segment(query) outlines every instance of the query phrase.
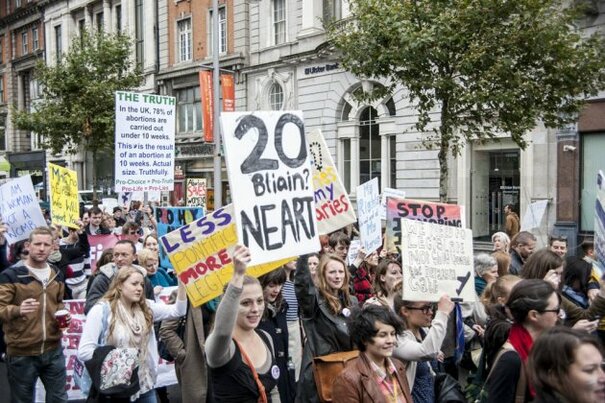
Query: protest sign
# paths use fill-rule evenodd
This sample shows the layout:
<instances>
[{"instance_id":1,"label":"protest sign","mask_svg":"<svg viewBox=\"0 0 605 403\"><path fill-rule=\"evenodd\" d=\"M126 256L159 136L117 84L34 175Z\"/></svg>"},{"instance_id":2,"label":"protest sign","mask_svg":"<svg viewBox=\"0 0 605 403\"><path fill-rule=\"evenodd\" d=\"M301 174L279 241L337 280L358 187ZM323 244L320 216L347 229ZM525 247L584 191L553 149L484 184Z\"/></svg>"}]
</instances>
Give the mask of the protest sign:
<instances>
[{"instance_id":1,"label":"protest sign","mask_svg":"<svg viewBox=\"0 0 605 403\"><path fill-rule=\"evenodd\" d=\"M79 228L78 222L79 220L79 202L78 197L77 172L51 163L48 166L50 189L51 219L52 224L70 227L71 228Z\"/></svg>"},{"instance_id":2,"label":"protest sign","mask_svg":"<svg viewBox=\"0 0 605 403\"><path fill-rule=\"evenodd\" d=\"M48 226L41 211L39 203L32 184L31 177L28 175L9 181L0 187L0 215L3 222L7 227L7 231L5 236L9 244L28 238L31 231L38 226Z\"/></svg>"},{"instance_id":3,"label":"protest sign","mask_svg":"<svg viewBox=\"0 0 605 403\"><path fill-rule=\"evenodd\" d=\"M400 219L401 225L401 255L403 270L403 299L414 301L437 301L444 293L467 302L475 300L473 256L472 231L468 229L408 219Z\"/></svg>"},{"instance_id":4,"label":"protest sign","mask_svg":"<svg viewBox=\"0 0 605 403\"><path fill-rule=\"evenodd\" d=\"M603 171L599 171L597 177L596 204L594 231L594 244L596 259L599 262L600 268L605 268L605 176Z\"/></svg>"},{"instance_id":5,"label":"protest sign","mask_svg":"<svg viewBox=\"0 0 605 403\"><path fill-rule=\"evenodd\" d=\"M206 207L206 179L202 178L188 178L186 182L186 206L197 206L202 207L205 211Z\"/></svg>"},{"instance_id":6,"label":"protest sign","mask_svg":"<svg viewBox=\"0 0 605 403\"><path fill-rule=\"evenodd\" d=\"M535 228L539 228L541 224L543 218L548 204L548 200L540 200L532 203L528 206L526 211L521 222L521 231L530 231Z\"/></svg>"},{"instance_id":7,"label":"protest sign","mask_svg":"<svg viewBox=\"0 0 605 403\"><path fill-rule=\"evenodd\" d=\"M233 252L238 242L237 237L233 206L231 204L214 211L211 215L203 217L161 237L160 241L168 255L176 273L185 286L190 300L193 306L198 306L222 294L224 287L233 276ZM288 258L279 261L257 265L249 265L245 274L257 277L267 273L294 258Z\"/></svg>"},{"instance_id":8,"label":"protest sign","mask_svg":"<svg viewBox=\"0 0 605 403\"><path fill-rule=\"evenodd\" d=\"M347 255L347 264L350 265L354 262L357 256L359 251L361 248L361 241L358 239L352 239L349 248Z\"/></svg>"},{"instance_id":9,"label":"protest sign","mask_svg":"<svg viewBox=\"0 0 605 403\"><path fill-rule=\"evenodd\" d=\"M106 235L88 235L88 239L90 248L90 257L91 273L85 273L88 275L96 272L97 269L96 264L97 260L99 260L105 250L113 248L120 239L117 235L111 234Z\"/></svg>"},{"instance_id":10,"label":"protest sign","mask_svg":"<svg viewBox=\"0 0 605 403\"><path fill-rule=\"evenodd\" d=\"M129 208L132 200L133 194L133 192L120 192L119 194L118 201L120 205L120 206L124 207Z\"/></svg>"},{"instance_id":11,"label":"protest sign","mask_svg":"<svg viewBox=\"0 0 605 403\"><path fill-rule=\"evenodd\" d=\"M69 328L63 331L62 344L66 362L66 383L65 387L68 396L68 400L82 400L87 398L75 383L74 378L74 370L82 365L77 359L77 352L81 336L86 320L84 309L86 301L84 298L80 300L64 300L65 309L69 311L71 316L71 320ZM169 386L177 383L176 375L173 363L168 362L160 358L155 387ZM45 391L42 383L39 379L36 385L36 391L35 402L45 402ZM167 304L170 294L178 287L168 287L163 289L159 296L159 300Z\"/></svg>"},{"instance_id":12,"label":"protest sign","mask_svg":"<svg viewBox=\"0 0 605 403\"><path fill-rule=\"evenodd\" d=\"M464 227L464 212L461 206L443 203L387 197L387 210L386 239L387 251L391 253L397 253L401 242L401 233L400 218L415 220L443 225L458 227Z\"/></svg>"},{"instance_id":13,"label":"protest sign","mask_svg":"<svg viewBox=\"0 0 605 403\"><path fill-rule=\"evenodd\" d=\"M199 207L159 207L154 209L155 218L157 223L157 236L159 238L190 223L203 217L205 213L204 209ZM164 268L168 269L173 267L165 250L160 248L160 260L159 265Z\"/></svg>"},{"instance_id":14,"label":"protest sign","mask_svg":"<svg viewBox=\"0 0 605 403\"><path fill-rule=\"evenodd\" d=\"M145 191L172 191L174 186L174 160L175 116L176 98L167 96L120 91L116 91L115 96L115 192Z\"/></svg>"},{"instance_id":15,"label":"protest sign","mask_svg":"<svg viewBox=\"0 0 605 403\"><path fill-rule=\"evenodd\" d=\"M328 234L339 229L356 222L357 219L348 194L339 176L330 153L320 129L315 129L308 135L309 139L309 148L312 158L314 198L315 204L317 225L319 234Z\"/></svg>"},{"instance_id":16,"label":"protest sign","mask_svg":"<svg viewBox=\"0 0 605 403\"><path fill-rule=\"evenodd\" d=\"M223 113L221 117L227 166L237 226L238 239L251 250L252 265L275 261L292 256L318 251L320 247L315 218L314 190L311 181L311 160L304 131L302 112L273 111L269 112L237 112Z\"/></svg>"},{"instance_id":17,"label":"protest sign","mask_svg":"<svg viewBox=\"0 0 605 403\"><path fill-rule=\"evenodd\" d=\"M382 242L381 222L380 213L380 200L378 186L378 178L375 178L357 187L357 207L359 222L359 229L361 241L366 254L370 254L381 246Z\"/></svg>"},{"instance_id":18,"label":"protest sign","mask_svg":"<svg viewBox=\"0 0 605 403\"><path fill-rule=\"evenodd\" d=\"M386 221L387 217L387 202L386 204L387 197L392 197L396 198L405 199L405 192L401 190L390 188L385 188L381 196L381 219Z\"/></svg>"}]
</instances>

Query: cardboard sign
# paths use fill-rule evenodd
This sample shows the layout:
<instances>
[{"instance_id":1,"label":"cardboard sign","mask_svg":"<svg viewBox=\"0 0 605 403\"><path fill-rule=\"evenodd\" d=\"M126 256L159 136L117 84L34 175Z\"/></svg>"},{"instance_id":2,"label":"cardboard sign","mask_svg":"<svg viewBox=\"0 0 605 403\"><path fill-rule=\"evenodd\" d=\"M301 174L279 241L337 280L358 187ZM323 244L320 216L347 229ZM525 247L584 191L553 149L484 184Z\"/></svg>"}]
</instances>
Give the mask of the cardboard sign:
<instances>
[{"instance_id":1,"label":"cardboard sign","mask_svg":"<svg viewBox=\"0 0 605 403\"><path fill-rule=\"evenodd\" d=\"M238 240L250 249L253 266L319 250L320 246L315 217L314 191L311 180L311 160L304 131L302 112L298 111L290 112L274 111L270 112L237 112L223 113L221 117L225 148L225 153L237 225Z\"/></svg>"},{"instance_id":2,"label":"cardboard sign","mask_svg":"<svg viewBox=\"0 0 605 403\"><path fill-rule=\"evenodd\" d=\"M347 264L349 265L353 264L357 256L359 251L361 248L361 241L358 239L352 239L349 248L347 256Z\"/></svg>"},{"instance_id":3,"label":"cardboard sign","mask_svg":"<svg viewBox=\"0 0 605 403\"><path fill-rule=\"evenodd\" d=\"M174 165L175 119L176 97L120 91L116 91L115 98L115 192L150 191L172 191L174 186Z\"/></svg>"},{"instance_id":4,"label":"cardboard sign","mask_svg":"<svg viewBox=\"0 0 605 403\"><path fill-rule=\"evenodd\" d=\"M77 365L77 352L86 317L84 313L85 299L79 300L64 300L65 309L70 312L71 318L70 327L63 332L62 342L64 355L66 360L66 389L69 400L84 400L86 397L75 383L74 378L74 365ZM177 383L174 363L170 363L160 358L158 365L158 372L155 387L169 386ZM36 393L35 402L45 402L45 391L42 383L39 379L36 386ZM176 287L166 287L162 291L158 298L166 304L170 295Z\"/></svg>"},{"instance_id":5,"label":"cardboard sign","mask_svg":"<svg viewBox=\"0 0 605 403\"><path fill-rule=\"evenodd\" d=\"M96 263L100 258L102 256L103 252L111 248L113 248L120 239L117 235L111 234L105 235L88 235L88 239L90 248L90 252L89 256L91 269L91 273L95 273L98 268Z\"/></svg>"},{"instance_id":6,"label":"cardboard sign","mask_svg":"<svg viewBox=\"0 0 605 403\"><path fill-rule=\"evenodd\" d=\"M78 195L77 172L51 163L48 166L50 189L51 219L52 224L70 227L71 228L79 228L77 223L79 220L79 204Z\"/></svg>"},{"instance_id":7,"label":"cardboard sign","mask_svg":"<svg viewBox=\"0 0 605 403\"><path fill-rule=\"evenodd\" d=\"M444 293L453 298L461 299L465 302L475 301L472 231L467 229L407 219L400 219L402 231L401 254L403 273L403 299L413 301L429 301L436 302Z\"/></svg>"},{"instance_id":8,"label":"cardboard sign","mask_svg":"<svg viewBox=\"0 0 605 403\"><path fill-rule=\"evenodd\" d=\"M196 307L222 294L224 287L233 276L233 262L232 257L237 241L233 207L231 204L217 210L211 214L182 227L160 238L163 248L167 253L180 280L186 287L188 296L192 305ZM294 259L289 258L278 261L254 266L250 265L246 270L246 274L257 277L269 272Z\"/></svg>"},{"instance_id":9,"label":"cardboard sign","mask_svg":"<svg viewBox=\"0 0 605 403\"><path fill-rule=\"evenodd\" d=\"M390 188L385 188L381 196L381 219L386 221L387 217L387 202L386 204L387 197L392 197L396 198L405 199L405 192L401 190Z\"/></svg>"},{"instance_id":10,"label":"cardboard sign","mask_svg":"<svg viewBox=\"0 0 605 403\"><path fill-rule=\"evenodd\" d=\"M207 186L205 178L188 178L186 182L186 206L196 206L201 207L206 211L206 192Z\"/></svg>"},{"instance_id":11,"label":"cardboard sign","mask_svg":"<svg viewBox=\"0 0 605 403\"><path fill-rule=\"evenodd\" d=\"M3 222L8 228L5 236L9 244L28 238L33 229L40 226L47 226L31 181L31 177L28 175L9 181L0 187L0 215Z\"/></svg>"},{"instance_id":12,"label":"cardboard sign","mask_svg":"<svg viewBox=\"0 0 605 403\"><path fill-rule=\"evenodd\" d=\"M528 206L526 211L521 222L521 231L530 231L535 228L539 228L543 219L545 215L546 209L548 205L548 200L540 200L532 203Z\"/></svg>"},{"instance_id":13,"label":"cardboard sign","mask_svg":"<svg viewBox=\"0 0 605 403\"><path fill-rule=\"evenodd\" d=\"M597 177L596 204L594 232L594 244L596 259L600 264L600 267L605 267L605 175L603 171L599 171Z\"/></svg>"},{"instance_id":14,"label":"cardboard sign","mask_svg":"<svg viewBox=\"0 0 605 403\"><path fill-rule=\"evenodd\" d=\"M154 209L155 218L157 223L157 234L158 238L163 236L204 216L204 209L197 207L160 207ZM167 269L172 268L172 265L164 249L160 249L160 266Z\"/></svg>"},{"instance_id":15,"label":"cardboard sign","mask_svg":"<svg viewBox=\"0 0 605 403\"><path fill-rule=\"evenodd\" d=\"M381 209L378 185L378 178L375 178L357 187L357 208L359 220L359 228L362 245L367 255L369 255L380 247L382 243L381 221L380 214Z\"/></svg>"},{"instance_id":16,"label":"cardboard sign","mask_svg":"<svg viewBox=\"0 0 605 403\"><path fill-rule=\"evenodd\" d=\"M386 239L387 251L391 253L397 253L401 242L401 233L400 218L415 220L443 225L458 227L464 227L464 212L461 206L443 203L387 197L387 210Z\"/></svg>"},{"instance_id":17,"label":"cardboard sign","mask_svg":"<svg viewBox=\"0 0 605 403\"><path fill-rule=\"evenodd\" d=\"M341 180L323 136L319 129L315 129L308 135L309 139L309 149L312 157L313 171L313 179L314 197L318 230L319 234L328 234L339 229L356 222L357 219L348 194Z\"/></svg>"}]
</instances>

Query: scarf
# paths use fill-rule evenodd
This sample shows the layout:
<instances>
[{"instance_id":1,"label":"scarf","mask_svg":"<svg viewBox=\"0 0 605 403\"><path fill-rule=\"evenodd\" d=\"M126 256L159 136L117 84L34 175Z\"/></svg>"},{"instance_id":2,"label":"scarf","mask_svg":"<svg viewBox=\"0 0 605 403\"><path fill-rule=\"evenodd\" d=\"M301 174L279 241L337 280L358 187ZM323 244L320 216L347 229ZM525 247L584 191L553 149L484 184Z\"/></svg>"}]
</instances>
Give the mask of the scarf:
<instances>
[{"instance_id":1,"label":"scarf","mask_svg":"<svg viewBox=\"0 0 605 403\"><path fill-rule=\"evenodd\" d=\"M510 331L508 341L514 348L520 357L522 362L521 365L525 367L530 352L533 345L533 340L531 336L527 330L520 324L514 323ZM528 383L530 395L533 399L535 396L535 391L533 387Z\"/></svg>"}]
</instances>

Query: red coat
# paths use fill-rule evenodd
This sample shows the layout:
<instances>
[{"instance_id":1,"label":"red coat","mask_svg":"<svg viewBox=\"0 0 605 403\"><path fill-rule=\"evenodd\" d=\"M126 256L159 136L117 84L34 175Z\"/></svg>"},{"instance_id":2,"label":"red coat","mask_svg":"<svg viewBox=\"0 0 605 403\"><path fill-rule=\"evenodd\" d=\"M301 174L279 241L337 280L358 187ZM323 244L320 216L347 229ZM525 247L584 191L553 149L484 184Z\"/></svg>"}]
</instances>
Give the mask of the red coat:
<instances>
[{"instance_id":1,"label":"red coat","mask_svg":"<svg viewBox=\"0 0 605 403\"><path fill-rule=\"evenodd\" d=\"M375 379L375 374L374 374L367 356L362 352L357 358L348 362L344 371L335 379L332 389L332 401L335 403L388 403ZM396 369L396 377L402 389L406 402L413 403L409 386L406 375L404 363L392 357L391 359Z\"/></svg>"}]
</instances>

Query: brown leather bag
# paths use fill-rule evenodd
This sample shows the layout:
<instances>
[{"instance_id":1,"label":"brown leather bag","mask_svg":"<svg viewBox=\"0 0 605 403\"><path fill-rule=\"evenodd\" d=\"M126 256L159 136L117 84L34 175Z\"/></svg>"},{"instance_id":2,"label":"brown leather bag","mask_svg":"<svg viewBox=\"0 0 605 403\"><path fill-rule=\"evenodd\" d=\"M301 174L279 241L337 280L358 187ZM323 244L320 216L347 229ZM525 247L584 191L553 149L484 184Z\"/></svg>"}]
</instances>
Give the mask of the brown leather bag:
<instances>
[{"instance_id":1,"label":"brown leather bag","mask_svg":"<svg viewBox=\"0 0 605 403\"><path fill-rule=\"evenodd\" d=\"M347 362L358 357L359 355L359 351L355 350L353 351L339 352L313 358L313 369L315 382L319 398L321 402L332 402L332 384L335 379L345 368Z\"/></svg>"}]
</instances>

